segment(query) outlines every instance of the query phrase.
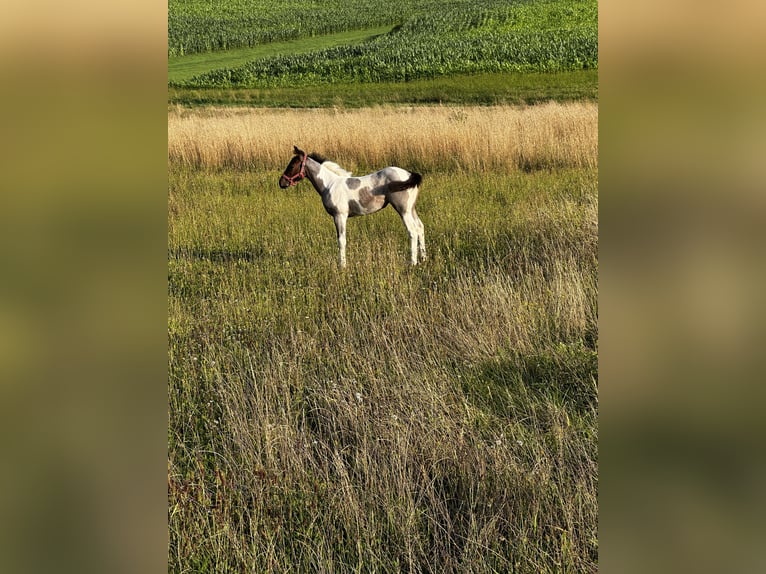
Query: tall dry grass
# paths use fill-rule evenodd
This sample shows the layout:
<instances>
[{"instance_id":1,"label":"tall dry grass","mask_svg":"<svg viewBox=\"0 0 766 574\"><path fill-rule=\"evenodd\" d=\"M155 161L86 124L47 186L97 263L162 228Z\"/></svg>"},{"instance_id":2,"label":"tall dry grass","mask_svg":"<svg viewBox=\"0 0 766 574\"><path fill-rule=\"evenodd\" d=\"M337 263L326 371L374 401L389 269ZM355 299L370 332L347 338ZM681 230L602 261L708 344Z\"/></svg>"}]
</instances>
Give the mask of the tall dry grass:
<instances>
[{"instance_id":1,"label":"tall dry grass","mask_svg":"<svg viewBox=\"0 0 766 574\"><path fill-rule=\"evenodd\" d=\"M436 106L367 108L362 110L314 109L300 110L225 108L197 110L178 107L170 110L168 117L168 155L170 164L197 168L282 169L291 155L293 144L307 151L317 151L357 173L388 165L397 165L415 170L509 171L569 167L596 167L598 159L598 107L596 103L551 103L527 107L502 106L461 108Z\"/></svg>"}]
</instances>

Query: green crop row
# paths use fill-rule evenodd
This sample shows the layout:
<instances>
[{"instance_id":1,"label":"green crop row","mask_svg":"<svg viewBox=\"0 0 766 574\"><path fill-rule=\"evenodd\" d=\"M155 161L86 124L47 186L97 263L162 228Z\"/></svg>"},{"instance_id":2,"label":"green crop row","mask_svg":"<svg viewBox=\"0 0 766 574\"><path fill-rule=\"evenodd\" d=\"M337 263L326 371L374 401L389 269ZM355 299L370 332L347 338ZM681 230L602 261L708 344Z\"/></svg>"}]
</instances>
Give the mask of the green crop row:
<instances>
[{"instance_id":1,"label":"green crop row","mask_svg":"<svg viewBox=\"0 0 766 574\"><path fill-rule=\"evenodd\" d=\"M403 21L407 15L434 6L434 2L419 2L411 0L395 0L383 3L372 0L330 0L319 3L308 0L294 0L290 2L283 2L264 0L226 0L222 2L211 3L206 0L170 0L168 7L168 53L170 57L194 53L243 47L250 47L267 43L393 24Z\"/></svg>"},{"instance_id":2,"label":"green crop row","mask_svg":"<svg viewBox=\"0 0 766 574\"><path fill-rule=\"evenodd\" d=\"M425 28L440 33L480 30L495 31L500 29L537 30L588 26L595 28L597 20L597 0L524 0L512 2L505 0L393 0L383 3L372 0L330 0L319 3L309 0L294 0L288 3L271 0L230 0L214 3L204 0L170 0L168 19L168 55L172 57L193 53L254 46L266 43L388 25L400 24L404 30L417 31Z\"/></svg>"},{"instance_id":3,"label":"green crop row","mask_svg":"<svg viewBox=\"0 0 766 574\"><path fill-rule=\"evenodd\" d=\"M598 41L596 30L557 30L544 35L525 32L490 33L474 36L441 36L428 33L409 34L405 42L396 35L383 37L362 45L337 47L313 53L310 58L303 55L278 56L257 60L239 68L217 70L195 77L184 84L188 87L269 87L350 82L406 81L465 73L527 71L556 71L595 68L598 62Z\"/></svg>"}]
</instances>

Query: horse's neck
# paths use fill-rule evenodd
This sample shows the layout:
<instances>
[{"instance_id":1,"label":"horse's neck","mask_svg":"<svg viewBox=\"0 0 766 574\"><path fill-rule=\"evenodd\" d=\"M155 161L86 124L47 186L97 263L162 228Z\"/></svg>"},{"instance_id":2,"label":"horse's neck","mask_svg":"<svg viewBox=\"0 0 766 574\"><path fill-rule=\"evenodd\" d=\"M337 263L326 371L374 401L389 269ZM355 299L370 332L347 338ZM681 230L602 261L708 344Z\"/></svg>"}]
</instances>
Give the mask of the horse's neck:
<instances>
[{"instance_id":1,"label":"horse's neck","mask_svg":"<svg viewBox=\"0 0 766 574\"><path fill-rule=\"evenodd\" d=\"M321 194L330 186L332 182L341 177L341 176L332 171L312 158L307 158L306 165L306 172L310 181L318 193Z\"/></svg>"}]
</instances>

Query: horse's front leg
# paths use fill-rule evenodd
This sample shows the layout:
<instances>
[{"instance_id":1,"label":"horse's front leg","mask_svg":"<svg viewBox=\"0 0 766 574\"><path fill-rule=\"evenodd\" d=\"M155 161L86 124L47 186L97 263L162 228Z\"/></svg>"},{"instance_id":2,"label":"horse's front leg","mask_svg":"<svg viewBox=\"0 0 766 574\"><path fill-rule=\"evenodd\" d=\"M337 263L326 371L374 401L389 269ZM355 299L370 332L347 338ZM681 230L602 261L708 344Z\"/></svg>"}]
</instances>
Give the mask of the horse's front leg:
<instances>
[{"instance_id":1,"label":"horse's front leg","mask_svg":"<svg viewBox=\"0 0 766 574\"><path fill-rule=\"evenodd\" d=\"M418 227L412 212L408 212L401 215L409 236L411 249L411 265L418 265L418 239L419 241Z\"/></svg>"},{"instance_id":2,"label":"horse's front leg","mask_svg":"<svg viewBox=\"0 0 766 574\"><path fill-rule=\"evenodd\" d=\"M339 253L339 263L341 268L346 267L346 228L347 214L338 213L334 218L337 234Z\"/></svg>"}]
</instances>

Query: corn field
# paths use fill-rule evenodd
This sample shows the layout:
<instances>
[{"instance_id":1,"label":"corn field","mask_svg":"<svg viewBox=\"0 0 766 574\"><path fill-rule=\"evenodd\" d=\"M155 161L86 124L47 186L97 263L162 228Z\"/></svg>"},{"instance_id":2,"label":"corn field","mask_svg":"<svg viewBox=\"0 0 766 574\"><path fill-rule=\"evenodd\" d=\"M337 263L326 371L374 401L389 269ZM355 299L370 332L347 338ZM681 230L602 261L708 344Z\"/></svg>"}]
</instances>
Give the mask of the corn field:
<instances>
[{"instance_id":1,"label":"corn field","mask_svg":"<svg viewBox=\"0 0 766 574\"><path fill-rule=\"evenodd\" d=\"M287 12L268 3L243 2L227 10L222 7L212 11L181 9L196 6L195 2L171 3L169 22L169 51L170 55L228 48L390 24L395 26L390 32L359 45L334 47L302 55L277 55L252 61L242 67L217 69L183 82L186 87L267 87L352 82L408 81L416 79L485 72L557 71L598 67L597 1L593 0L565 0L510 3L497 0L477 2L458 1L435 5L431 2L417 3L399 0L385 4L385 11L365 2L323 3L321 11L295 1Z\"/></svg>"}]
</instances>

